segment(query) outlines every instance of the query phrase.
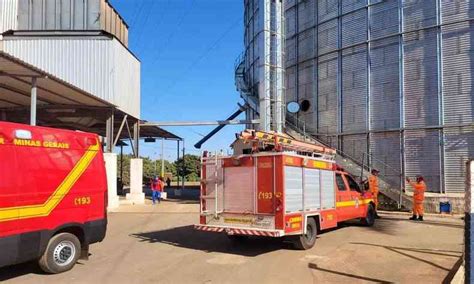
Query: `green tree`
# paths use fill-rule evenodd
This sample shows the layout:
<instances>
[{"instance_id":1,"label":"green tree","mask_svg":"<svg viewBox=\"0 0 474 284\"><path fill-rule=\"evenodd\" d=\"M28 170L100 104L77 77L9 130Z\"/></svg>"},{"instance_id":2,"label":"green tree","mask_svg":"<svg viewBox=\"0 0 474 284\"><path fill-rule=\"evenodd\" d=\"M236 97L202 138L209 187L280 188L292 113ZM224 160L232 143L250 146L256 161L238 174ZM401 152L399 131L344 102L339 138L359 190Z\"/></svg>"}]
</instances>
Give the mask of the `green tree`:
<instances>
[{"instance_id":1,"label":"green tree","mask_svg":"<svg viewBox=\"0 0 474 284\"><path fill-rule=\"evenodd\" d=\"M200 158L199 156L187 154L185 156L179 159L176 163L176 167L178 170L178 174L185 177L185 181L199 181L200 179Z\"/></svg>"},{"instance_id":2,"label":"green tree","mask_svg":"<svg viewBox=\"0 0 474 284\"><path fill-rule=\"evenodd\" d=\"M148 157L141 157L143 160L143 179L145 183L148 183L150 179L155 176L160 176L161 172L161 160L153 160ZM130 161L133 157L129 154L123 156L123 170L122 174L123 178L123 184L127 186L130 185ZM177 174L176 166L175 162L171 162L166 160L164 162L165 169L165 173L172 173L173 177L173 180L176 180ZM118 172L118 177L120 177L121 166L120 157L119 155L117 164Z\"/></svg>"}]
</instances>

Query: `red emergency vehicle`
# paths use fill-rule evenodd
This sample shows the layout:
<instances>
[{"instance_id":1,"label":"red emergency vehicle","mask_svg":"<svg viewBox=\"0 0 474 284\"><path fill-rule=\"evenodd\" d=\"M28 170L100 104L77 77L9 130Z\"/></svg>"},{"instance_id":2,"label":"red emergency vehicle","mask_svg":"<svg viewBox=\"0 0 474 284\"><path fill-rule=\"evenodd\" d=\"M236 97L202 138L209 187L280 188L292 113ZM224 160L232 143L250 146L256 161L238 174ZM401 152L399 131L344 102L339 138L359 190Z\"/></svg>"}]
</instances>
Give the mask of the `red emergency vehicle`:
<instances>
[{"instance_id":1,"label":"red emergency vehicle","mask_svg":"<svg viewBox=\"0 0 474 284\"><path fill-rule=\"evenodd\" d=\"M80 257L87 258L90 244L102 241L105 237L107 221L106 209L107 197L107 187L104 160L100 142L97 135L87 133L0 122L0 267L38 259L41 268L48 273L59 273L71 269Z\"/></svg>"},{"instance_id":2,"label":"red emergency vehicle","mask_svg":"<svg viewBox=\"0 0 474 284\"><path fill-rule=\"evenodd\" d=\"M315 243L318 231L336 227L340 222L358 218L364 225L373 226L376 214L375 205L371 194L362 190L354 179L335 163L336 150L292 139L284 135L247 130L238 135L239 141L248 145L247 154L228 156L205 154L202 159L202 174L200 223L194 226L197 230L225 233L235 238L246 236L286 237L294 242L296 249L310 249Z\"/></svg>"}]
</instances>

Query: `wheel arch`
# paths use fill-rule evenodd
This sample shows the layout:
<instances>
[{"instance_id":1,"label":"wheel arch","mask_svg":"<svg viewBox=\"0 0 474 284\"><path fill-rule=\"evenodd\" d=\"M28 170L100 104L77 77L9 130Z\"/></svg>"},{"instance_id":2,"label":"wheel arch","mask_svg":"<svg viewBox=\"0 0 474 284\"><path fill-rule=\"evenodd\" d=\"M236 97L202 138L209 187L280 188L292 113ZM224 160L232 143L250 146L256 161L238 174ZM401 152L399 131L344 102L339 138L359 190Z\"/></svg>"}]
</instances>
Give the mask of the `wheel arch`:
<instances>
[{"instance_id":1,"label":"wheel arch","mask_svg":"<svg viewBox=\"0 0 474 284\"><path fill-rule=\"evenodd\" d=\"M70 223L59 226L55 229L51 231L45 231L45 232L41 239L39 252L38 253L38 257L44 254L45 251L51 238L61 233L69 233L74 235L79 239L81 246L87 246L86 239L85 230L83 225L79 223Z\"/></svg>"},{"instance_id":2,"label":"wheel arch","mask_svg":"<svg viewBox=\"0 0 474 284\"><path fill-rule=\"evenodd\" d=\"M306 227L307 221L310 217L311 218L315 220L318 232L321 230L320 219L321 217L319 212L317 213L310 213L305 215L303 227L303 234L306 234L307 226Z\"/></svg>"}]
</instances>

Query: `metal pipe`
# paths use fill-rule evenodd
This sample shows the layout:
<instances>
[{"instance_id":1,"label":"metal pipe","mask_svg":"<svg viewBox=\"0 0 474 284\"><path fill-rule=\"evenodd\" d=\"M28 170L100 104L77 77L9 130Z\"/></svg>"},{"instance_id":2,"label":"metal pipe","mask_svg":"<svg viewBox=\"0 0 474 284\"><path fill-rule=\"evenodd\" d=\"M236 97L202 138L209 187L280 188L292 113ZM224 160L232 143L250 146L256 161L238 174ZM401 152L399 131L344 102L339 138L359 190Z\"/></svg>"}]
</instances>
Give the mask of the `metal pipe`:
<instances>
[{"instance_id":1,"label":"metal pipe","mask_svg":"<svg viewBox=\"0 0 474 284\"><path fill-rule=\"evenodd\" d=\"M272 18L275 22L275 31L273 35L275 42L273 45L276 54L274 72L275 81L274 82L274 110L274 130L279 133L283 132L284 124L284 112L285 90L285 70L284 65L285 55L284 32L284 1L273 1L275 6L274 13L275 14Z\"/></svg>"},{"instance_id":2,"label":"metal pipe","mask_svg":"<svg viewBox=\"0 0 474 284\"><path fill-rule=\"evenodd\" d=\"M31 90L31 97L30 116L30 125L35 126L37 117L36 118L37 108L37 79L36 77L32 77Z\"/></svg>"},{"instance_id":3,"label":"metal pipe","mask_svg":"<svg viewBox=\"0 0 474 284\"><path fill-rule=\"evenodd\" d=\"M271 115L272 117L271 108L271 50L272 52L271 43L271 8L272 0L264 0L260 2L259 11L263 14L259 17L263 22L263 36L261 37L263 41L261 45L262 47L260 57L261 61L260 70L260 80L258 93L259 95L259 103L260 123L259 130L264 131L271 131Z\"/></svg>"},{"instance_id":4,"label":"metal pipe","mask_svg":"<svg viewBox=\"0 0 474 284\"><path fill-rule=\"evenodd\" d=\"M436 3L437 15L436 19L439 26L437 30L437 69L438 91L438 110L439 124L444 126L444 86L443 82L444 78L443 69L444 71L443 52L443 39L442 30L441 26L443 21L442 14L443 16L442 5L441 0L437 0ZM439 167L440 173L440 193L446 193L445 166L445 155L444 136L444 132L442 128L439 132L439 149L440 163Z\"/></svg>"},{"instance_id":5,"label":"metal pipe","mask_svg":"<svg viewBox=\"0 0 474 284\"><path fill-rule=\"evenodd\" d=\"M216 134L222 129L225 127L225 124L222 124L218 126L194 145L195 148L200 149L202 145L206 142ZM242 112L246 110L245 108L241 107L238 110L230 116L228 117L226 121L231 121L238 117Z\"/></svg>"},{"instance_id":6,"label":"metal pipe","mask_svg":"<svg viewBox=\"0 0 474 284\"><path fill-rule=\"evenodd\" d=\"M173 122L174 121L168 122L144 122L139 125L143 127L150 126L157 126L161 127L172 126L202 126L225 125L236 125L255 124L259 124L261 120L257 119L259 120L235 120L225 121L227 120L221 121L185 121L177 122L179 121Z\"/></svg>"}]
</instances>

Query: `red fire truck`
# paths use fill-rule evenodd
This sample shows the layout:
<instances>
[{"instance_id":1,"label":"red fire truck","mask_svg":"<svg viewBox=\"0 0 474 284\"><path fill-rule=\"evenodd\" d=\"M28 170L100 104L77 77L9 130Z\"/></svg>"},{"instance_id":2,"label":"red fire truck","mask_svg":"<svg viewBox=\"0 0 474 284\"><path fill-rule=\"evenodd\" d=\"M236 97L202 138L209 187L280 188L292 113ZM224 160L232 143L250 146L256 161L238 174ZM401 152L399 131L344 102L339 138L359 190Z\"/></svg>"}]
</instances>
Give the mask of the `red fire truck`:
<instances>
[{"instance_id":1,"label":"red fire truck","mask_svg":"<svg viewBox=\"0 0 474 284\"><path fill-rule=\"evenodd\" d=\"M298 249L308 249L314 246L318 231L337 227L339 222L358 218L364 225L373 226L376 214L374 202L371 194L362 190L353 178L335 163L336 150L289 138L286 135L247 130L238 135L238 141L243 145L248 145L247 149L236 155L230 156L204 154L202 160L201 176L202 174L200 224L195 225L195 229L210 232L222 232L234 238L240 238L247 236L288 237Z\"/></svg>"},{"instance_id":2,"label":"red fire truck","mask_svg":"<svg viewBox=\"0 0 474 284\"><path fill-rule=\"evenodd\" d=\"M48 273L59 273L71 269L80 257L87 258L90 244L102 241L105 236L107 220L106 216L107 188L104 160L100 143L97 135L86 133L0 122L0 267L38 259L41 268Z\"/></svg>"}]
</instances>

